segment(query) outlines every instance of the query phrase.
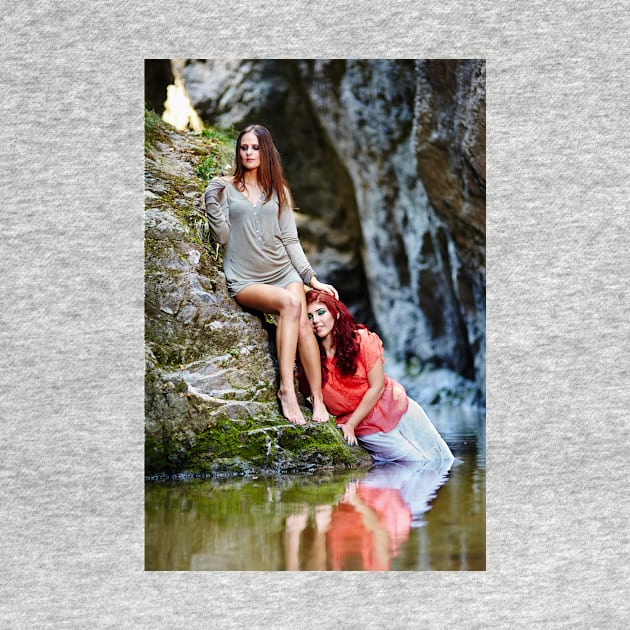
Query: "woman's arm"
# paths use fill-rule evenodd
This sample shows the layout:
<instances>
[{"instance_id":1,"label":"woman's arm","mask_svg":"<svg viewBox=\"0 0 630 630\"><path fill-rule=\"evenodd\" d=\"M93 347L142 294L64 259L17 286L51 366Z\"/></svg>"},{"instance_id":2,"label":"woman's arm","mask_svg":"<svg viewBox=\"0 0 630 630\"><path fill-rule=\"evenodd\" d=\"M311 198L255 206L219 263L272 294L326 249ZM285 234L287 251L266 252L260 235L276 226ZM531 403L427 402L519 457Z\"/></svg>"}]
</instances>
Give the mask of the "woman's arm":
<instances>
[{"instance_id":1,"label":"woman's arm","mask_svg":"<svg viewBox=\"0 0 630 630\"><path fill-rule=\"evenodd\" d=\"M305 284L309 284L314 275L314 272L305 255L299 240L295 219L292 208L286 206L280 210L279 223L281 238L292 264L302 279Z\"/></svg>"},{"instance_id":2,"label":"woman's arm","mask_svg":"<svg viewBox=\"0 0 630 630\"><path fill-rule=\"evenodd\" d=\"M304 253L303 249L300 243L292 208L286 207L280 213L279 223L283 242L292 264L302 279L304 283L311 287L328 293L338 299L338 294L336 290L332 285L323 283L318 280Z\"/></svg>"},{"instance_id":3,"label":"woman's arm","mask_svg":"<svg viewBox=\"0 0 630 630\"><path fill-rule=\"evenodd\" d=\"M204 202L210 228L218 242L222 245L227 244L230 232L229 217L229 212L224 192L225 187L225 183L218 179L214 179L209 182L204 194Z\"/></svg>"},{"instance_id":4,"label":"woman's arm","mask_svg":"<svg viewBox=\"0 0 630 630\"><path fill-rule=\"evenodd\" d=\"M382 524L377 511L362 500L358 493L358 484L352 481L348 486L341 502L349 504L361 515L364 526L372 534L373 566L388 568L391 560L390 549L391 542L389 533L386 528Z\"/></svg>"},{"instance_id":5,"label":"woman's arm","mask_svg":"<svg viewBox=\"0 0 630 630\"><path fill-rule=\"evenodd\" d=\"M369 414L373 409L382 395L385 388L385 374L382 360L378 359L368 374L368 388L361 401L349 418L346 423L339 425L349 445L357 444L355 429Z\"/></svg>"}]
</instances>

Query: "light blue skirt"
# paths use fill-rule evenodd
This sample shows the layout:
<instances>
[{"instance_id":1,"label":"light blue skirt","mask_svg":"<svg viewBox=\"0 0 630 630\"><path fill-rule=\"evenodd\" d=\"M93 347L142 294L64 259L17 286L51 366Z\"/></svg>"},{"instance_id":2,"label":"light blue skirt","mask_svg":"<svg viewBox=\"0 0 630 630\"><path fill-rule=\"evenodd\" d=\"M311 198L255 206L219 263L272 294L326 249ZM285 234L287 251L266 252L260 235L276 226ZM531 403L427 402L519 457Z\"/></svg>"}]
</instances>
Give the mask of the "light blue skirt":
<instances>
[{"instance_id":1,"label":"light blue skirt","mask_svg":"<svg viewBox=\"0 0 630 630\"><path fill-rule=\"evenodd\" d=\"M376 462L389 462L436 461L451 463L455 460L447 444L439 434L421 407L414 401L409 398L409 407L407 411L401 418L397 426L389 432L379 432L363 436L357 436L358 443L368 451Z\"/></svg>"}]
</instances>

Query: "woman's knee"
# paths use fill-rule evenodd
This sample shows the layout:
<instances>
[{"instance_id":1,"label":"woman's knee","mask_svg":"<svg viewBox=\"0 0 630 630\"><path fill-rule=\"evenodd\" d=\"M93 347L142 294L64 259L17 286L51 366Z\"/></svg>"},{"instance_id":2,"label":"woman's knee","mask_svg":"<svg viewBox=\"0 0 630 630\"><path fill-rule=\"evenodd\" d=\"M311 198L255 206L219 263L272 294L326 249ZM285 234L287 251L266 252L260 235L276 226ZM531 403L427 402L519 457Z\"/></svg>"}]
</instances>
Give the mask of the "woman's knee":
<instances>
[{"instance_id":1,"label":"woman's knee","mask_svg":"<svg viewBox=\"0 0 630 630\"><path fill-rule=\"evenodd\" d=\"M286 295L283 298L280 310L280 315L288 317L292 320L301 321L302 311L302 305L299 299L291 293L287 291Z\"/></svg>"},{"instance_id":2,"label":"woman's knee","mask_svg":"<svg viewBox=\"0 0 630 630\"><path fill-rule=\"evenodd\" d=\"M303 312L300 319L299 328L299 338L302 339L314 337L314 335L311 323L309 322L304 313Z\"/></svg>"}]
</instances>

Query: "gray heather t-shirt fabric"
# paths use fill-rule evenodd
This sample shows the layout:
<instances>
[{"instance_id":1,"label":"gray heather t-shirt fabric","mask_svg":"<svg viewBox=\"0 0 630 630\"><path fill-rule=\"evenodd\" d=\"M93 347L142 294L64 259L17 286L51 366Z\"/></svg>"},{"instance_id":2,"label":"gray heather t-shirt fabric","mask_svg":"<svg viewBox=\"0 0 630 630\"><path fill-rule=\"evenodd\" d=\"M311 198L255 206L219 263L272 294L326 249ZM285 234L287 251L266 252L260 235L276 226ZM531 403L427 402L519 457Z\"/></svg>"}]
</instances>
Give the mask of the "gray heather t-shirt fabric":
<instances>
[{"instance_id":1,"label":"gray heather t-shirt fabric","mask_svg":"<svg viewBox=\"0 0 630 630\"><path fill-rule=\"evenodd\" d=\"M292 208L285 205L278 216L279 203L275 193L266 204L261 198L253 204L227 179L214 178L208 185L204 194L205 205L210 227L218 242L225 246L224 269L230 294L234 296L248 285L260 283L283 287L293 282L309 282L314 273L301 247Z\"/></svg>"}]
</instances>

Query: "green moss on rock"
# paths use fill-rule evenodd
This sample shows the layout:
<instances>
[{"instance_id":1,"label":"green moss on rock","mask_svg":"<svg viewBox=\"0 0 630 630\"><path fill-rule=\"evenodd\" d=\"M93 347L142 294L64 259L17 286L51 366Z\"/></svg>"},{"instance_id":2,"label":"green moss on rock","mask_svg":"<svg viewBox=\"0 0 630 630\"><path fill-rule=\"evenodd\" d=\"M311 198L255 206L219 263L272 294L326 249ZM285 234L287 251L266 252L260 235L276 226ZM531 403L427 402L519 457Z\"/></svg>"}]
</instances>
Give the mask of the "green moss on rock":
<instances>
[{"instance_id":1,"label":"green moss on rock","mask_svg":"<svg viewBox=\"0 0 630 630\"><path fill-rule=\"evenodd\" d=\"M181 430L149 436L146 443L146 474L153 475L161 473L170 474L182 471L217 474L238 472L242 474L266 472L273 473L308 472L323 468L350 468L368 465L372 462L365 452L358 448L349 448L343 440L340 433L332 423L320 424L309 423L303 428L281 421L260 420L255 419L235 420L223 418L201 431L196 432Z\"/></svg>"}]
</instances>

